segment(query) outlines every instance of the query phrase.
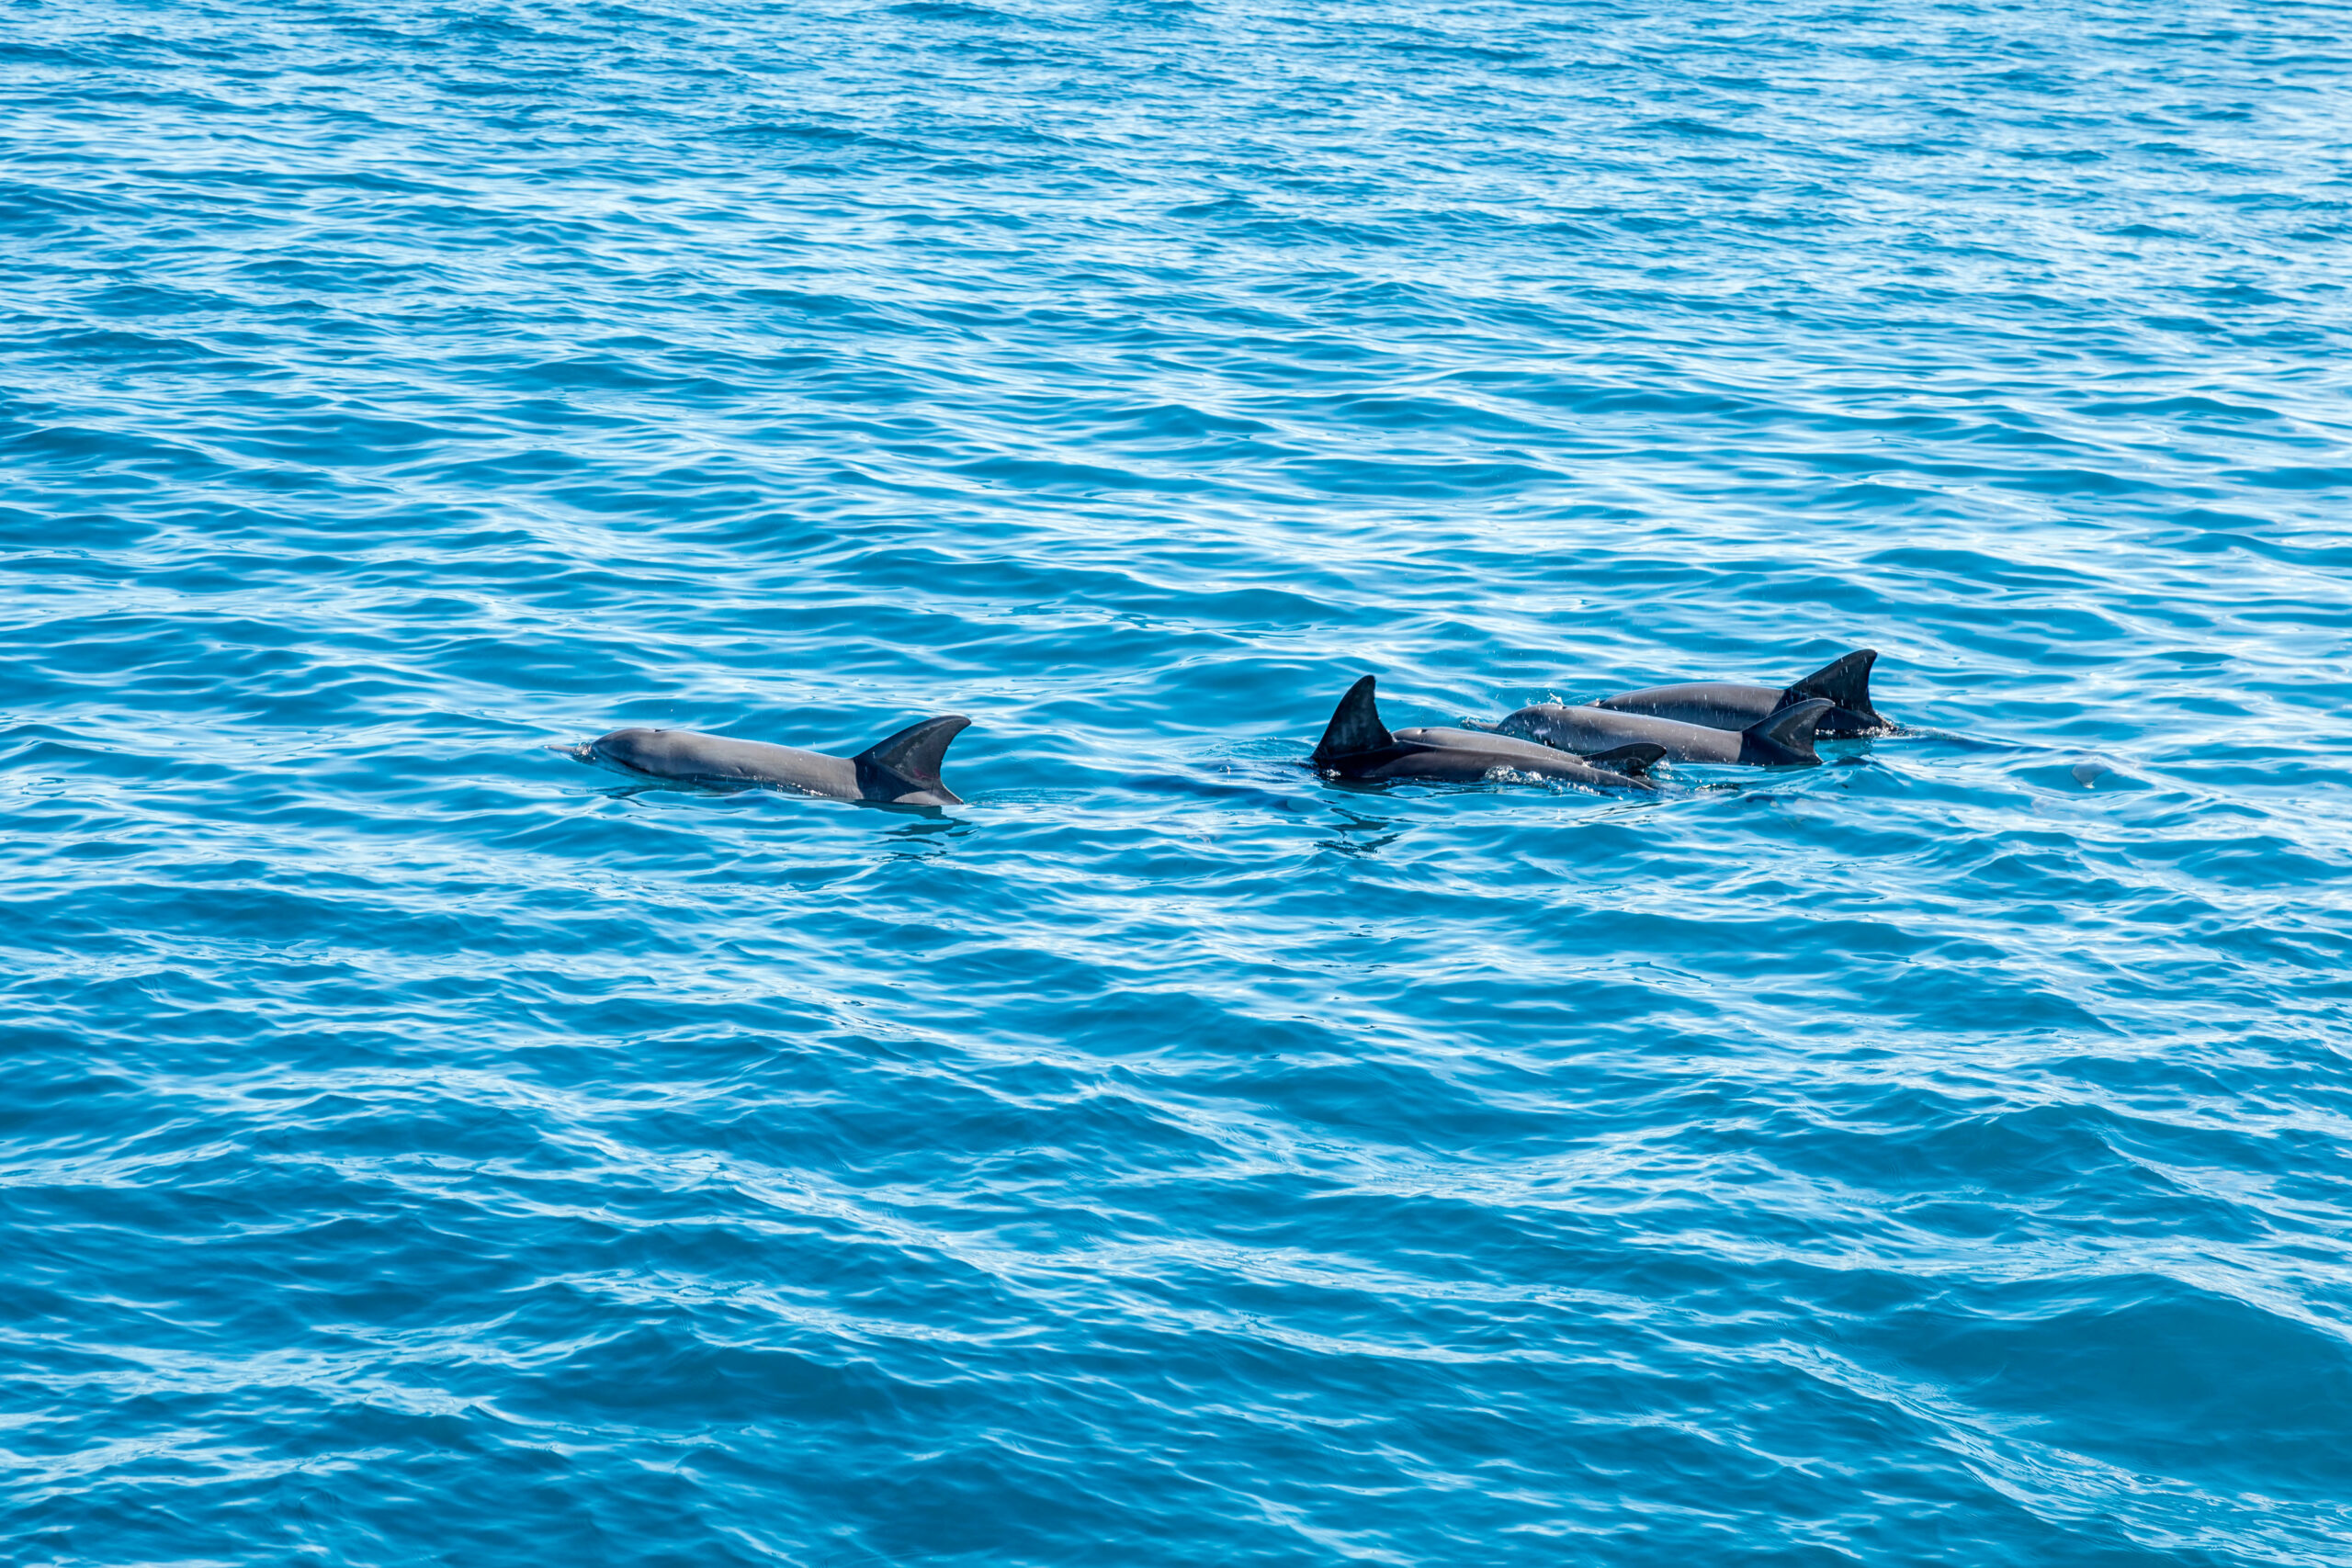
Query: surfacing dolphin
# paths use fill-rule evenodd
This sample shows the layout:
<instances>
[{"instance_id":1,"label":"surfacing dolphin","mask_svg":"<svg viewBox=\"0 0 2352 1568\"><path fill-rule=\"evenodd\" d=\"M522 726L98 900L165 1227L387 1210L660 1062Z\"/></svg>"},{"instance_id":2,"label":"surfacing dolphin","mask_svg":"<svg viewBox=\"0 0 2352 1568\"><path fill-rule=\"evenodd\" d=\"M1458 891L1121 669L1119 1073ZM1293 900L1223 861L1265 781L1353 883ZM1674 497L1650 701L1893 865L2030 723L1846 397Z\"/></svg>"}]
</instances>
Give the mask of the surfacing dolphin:
<instances>
[{"instance_id":1,"label":"surfacing dolphin","mask_svg":"<svg viewBox=\"0 0 2352 1568\"><path fill-rule=\"evenodd\" d=\"M1360 678L1341 699L1311 760L1315 769L1344 778L1367 781L1416 780L1475 783L1500 771L1554 778L1595 788L1657 788L1642 773L1665 753L1657 744L1626 745L1595 757L1579 758L1537 743L1495 734L1437 727L1388 731L1376 713L1374 676Z\"/></svg>"},{"instance_id":2,"label":"surfacing dolphin","mask_svg":"<svg viewBox=\"0 0 2352 1568\"><path fill-rule=\"evenodd\" d=\"M1849 738L1881 733L1894 727L1871 704L1868 676L1878 654L1873 649L1860 649L1845 655L1784 689L1721 682L1688 682L1653 687L1599 699L1590 705L1728 730L1743 730L1786 706L1813 698L1825 698L1835 705L1818 723L1816 733L1824 739Z\"/></svg>"},{"instance_id":3,"label":"surfacing dolphin","mask_svg":"<svg viewBox=\"0 0 2352 1568\"><path fill-rule=\"evenodd\" d=\"M942 781L939 768L948 745L971 721L962 715L947 715L924 719L892 735L854 757L842 758L788 747L686 731L633 728L616 730L590 743L586 752L634 772L692 784L782 788L825 798L934 807L963 803Z\"/></svg>"},{"instance_id":4,"label":"surfacing dolphin","mask_svg":"<svg viewBox=\"0 0 2352 1568\"><path fill-rule=\"evenodd\" d=\"M1835 707L1826 698L1811 698L1791 705L1737 731L1591 705L1537 705L1516 711L1498 723L1498 733L1536 741L1568 752L1588 755L1634 742L1650 742L1662 747L1668 760L1688 762L1736 763L1760 766L1814 766L1821 761L1813 744L1817 724Z\"/></svg>"}]
</instances>

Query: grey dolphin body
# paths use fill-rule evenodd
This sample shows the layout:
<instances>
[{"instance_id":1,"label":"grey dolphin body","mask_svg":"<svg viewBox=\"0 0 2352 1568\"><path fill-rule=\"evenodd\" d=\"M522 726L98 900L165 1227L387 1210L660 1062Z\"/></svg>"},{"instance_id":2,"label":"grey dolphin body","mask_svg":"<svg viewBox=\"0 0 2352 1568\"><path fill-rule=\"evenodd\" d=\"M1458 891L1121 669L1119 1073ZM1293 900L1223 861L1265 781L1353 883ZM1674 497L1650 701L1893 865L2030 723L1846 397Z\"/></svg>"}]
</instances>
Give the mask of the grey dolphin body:
<instances>
[{"instance_id":1,"label":"grey dolphin body","mask_svg":"<svg viewBox=\"0 0 2352 1568\"><path fill-rule=\"evenodd\" d=\"M1648 688L1599 699L1590 705L1727 730L1743 730L1783 707L1812 698L1826 698L1835 705L1818 723L1816 734L1823 738L1849 738L1880 733L1893 727L1871 704L1868 676L1878 654L1862 649L1848 654L1783 689L1732 682L1689 682Z\"/></svg>"},{"instance_id":2,"label":"grey dolphin body","mask_svg":"<svg viewBox=\"0 0 2352 1568\"><path fill-rule=\"evenodd\" d=\"M1635 742L1652 742L1664 748L1666 756L1675 761L1736 763L1759 766L1819 765L1820 759L1813 745L1816 726L1835 706L1828 699L1812 698L1786 706L1737 731L1591 705L1541 705L1521 709L1499 722L1499 734L1525 739L1573 753L1589 754Z\"/></svg>"},{"instance_id":3,"label":"grey dolphin body","mask_svg":"<svg viewBox=\"0 0 2352 1568\"><path fill-rule=\"evenodd\" d=\"M587 750L595 756L638 773L695 784L778 787L831 799L933 807L962 803L941 781L939 770L946 747L971 721L965 716L950 715L927 718L896 733L854 757L844 758L782 746L686 731L634 728L616 730L592 742Z\"/></svg>"},{"instance_id":4,"label":"grey dolphin body","mask_svg":"<svg viewBox=\"0 0 2352 1568\"><path fill-rule=\"evenodd\" d=\"M1345 778L1368 781L1413 780L1473 783L1503 770L1558 779L1597 788L1655 789L1655 784L1639 774L1664 753L1661 748L1647 744L1626 746L1597 758L1578 758L1539 744L1498 735L1445 728L1416 728L1392 734L1382 722L1375 708L1375 679L1368 674L1354 683L1340 701L1311 760L1316 769Z\"/></svg>"}]
</instances>

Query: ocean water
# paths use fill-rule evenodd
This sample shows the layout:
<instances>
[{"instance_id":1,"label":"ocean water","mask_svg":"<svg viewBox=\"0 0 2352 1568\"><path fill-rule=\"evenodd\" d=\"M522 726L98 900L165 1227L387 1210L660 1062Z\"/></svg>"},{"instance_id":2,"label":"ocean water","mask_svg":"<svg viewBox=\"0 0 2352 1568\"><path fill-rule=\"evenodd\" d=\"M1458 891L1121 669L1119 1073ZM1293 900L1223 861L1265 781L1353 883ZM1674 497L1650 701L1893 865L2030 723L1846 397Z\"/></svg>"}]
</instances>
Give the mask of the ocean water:
<instances>
[{"instance_id":1,"label":"ocean water","mask_svg":"<svg viewBox=\"0 0 2352 1568\"><path fill-rule=\"evenodd\" d=\"M2312 1564L2352 1558L2352 8L2343 5L1053 0L525 3L7 0L0 39L0 1559L17 1564ZM1357 788L1299 766L1349 682L1376 672L1391 724L1450 722L1686 675L1785 682L1866 645L1896 735L1829 745L1817 770L1673 769L1654 798L1528 785ZM940 813L642 786L561 750L622 724L683 726L844 751L939 711L968 713Z\"/></svg>"}]
</instances>

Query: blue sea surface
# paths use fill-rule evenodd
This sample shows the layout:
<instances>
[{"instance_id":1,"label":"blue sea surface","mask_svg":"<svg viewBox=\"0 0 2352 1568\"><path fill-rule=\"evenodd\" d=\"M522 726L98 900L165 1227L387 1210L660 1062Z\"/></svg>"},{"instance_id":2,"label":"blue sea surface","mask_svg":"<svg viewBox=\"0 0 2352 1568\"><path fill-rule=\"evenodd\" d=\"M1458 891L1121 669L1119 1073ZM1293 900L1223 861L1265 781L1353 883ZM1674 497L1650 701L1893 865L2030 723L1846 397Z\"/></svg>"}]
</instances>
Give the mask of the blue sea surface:
<instances>
[{"instance_id":1,"label":"blue sea surface","mask_svg":"<svg viewBox=\"0 0 2352 1568\"><path fill-rule=\"evenodd\" d=\"M2352 5L1637 0L0 0L0 1559L11 1564L1116 1565L2335 1564L2352 1551ZM1375 672L1390 725L1451 723L1687 676L1783 683L1861 646L1897 734L1827 744L1815 770L1669 766L1659 794L1339 784L1300 766L1349 682ZM947 711L968 714L940 812L646 785L566 750L625 724L693 728L842 753Z\"/></svg>"}]
</instances>

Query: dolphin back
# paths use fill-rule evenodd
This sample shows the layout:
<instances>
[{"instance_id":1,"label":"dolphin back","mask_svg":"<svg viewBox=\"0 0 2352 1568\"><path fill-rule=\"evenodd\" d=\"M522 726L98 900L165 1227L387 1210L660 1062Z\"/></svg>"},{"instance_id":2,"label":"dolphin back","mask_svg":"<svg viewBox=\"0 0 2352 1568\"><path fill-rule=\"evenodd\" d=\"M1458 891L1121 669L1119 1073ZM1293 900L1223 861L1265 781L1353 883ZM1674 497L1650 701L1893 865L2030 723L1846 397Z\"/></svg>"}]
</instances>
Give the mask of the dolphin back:
<instances>
[{"instance_id":1,"label":"dolphin back","mask_svg":"<svg viewBox=\"0 0 2352 1568\"><path fill-rule=\"evenodd\" d=\"M956 805L963 802L941 782L940 769L948 746L971 721L962 715L945 715L924 719L888 737L852 759L862 795L865 799L919 805Z\"/></svg>"},{"instance_id":2,"label":"dolphin back","mask_svg":"<svg viewBox=\"0 0 2352 1568\"><path fill-rule=\"evenodd\" d=\"M1684 682L1618 694L1594 700L1589 705L1600 709L1674 721L1703 728L1736 732L1767 716L1782 705L1782 696L1771 688L1734 682Z\"/></svg>"}]
</instances>

